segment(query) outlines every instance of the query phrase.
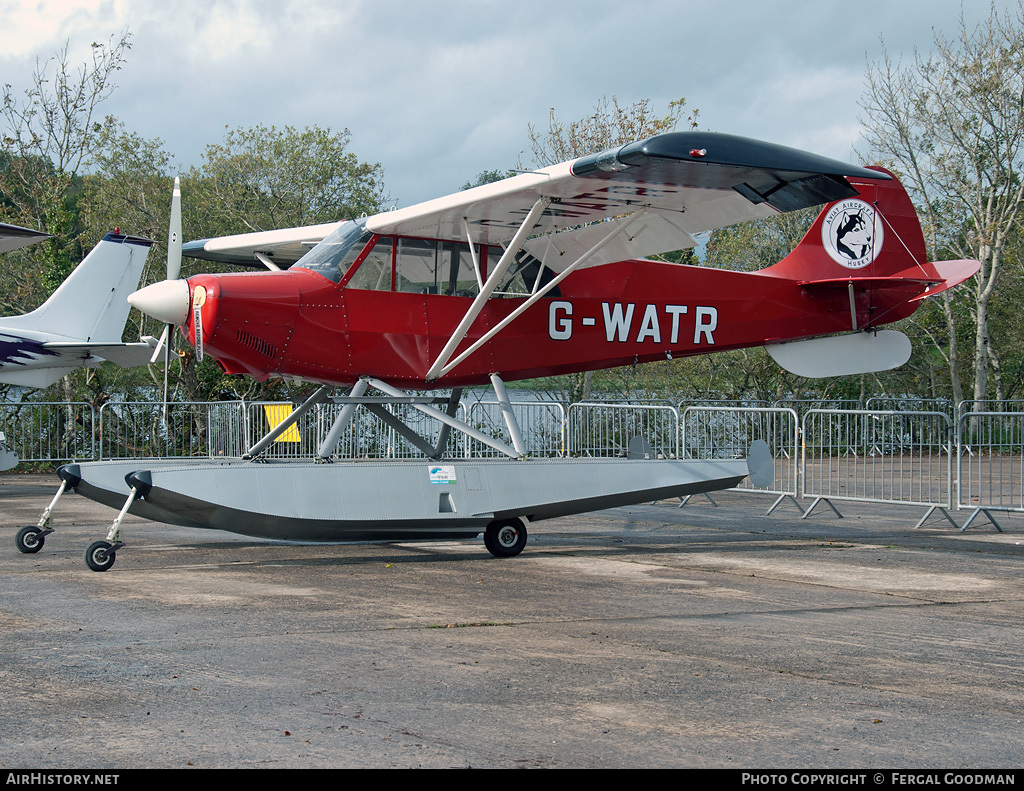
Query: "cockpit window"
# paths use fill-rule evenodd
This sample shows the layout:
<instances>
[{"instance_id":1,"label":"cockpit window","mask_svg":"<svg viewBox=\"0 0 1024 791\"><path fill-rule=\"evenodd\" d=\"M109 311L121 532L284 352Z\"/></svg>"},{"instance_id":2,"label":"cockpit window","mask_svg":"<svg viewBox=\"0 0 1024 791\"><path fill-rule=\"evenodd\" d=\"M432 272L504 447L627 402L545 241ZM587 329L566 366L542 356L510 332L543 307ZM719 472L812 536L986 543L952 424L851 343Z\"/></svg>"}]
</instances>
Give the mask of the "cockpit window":
<instances>
[{"instance_id":1,"label":"cockpit window","mask_svg":"<svg viewBox=\"0 0 1024 791\"><path fill-rule=\"evenodd\" d=\"M392 249L393 245L392 237L380 237L373 247L363 259L358 269L347 282L347 288L352 289L384 291L391 291L393 259Z\"/></svg>"},{"instance_id":2,"label":"cockpit window","mask_svg":"<svg viewBox=\"0 0 1024 791\"><path fill-rule=\"evenodd\" d=\"M365 229L363 219L344 223L326 237L295 263L295 267L308 269L338 283L362 251L373 234Z\"/></svg>"}]
</instances>

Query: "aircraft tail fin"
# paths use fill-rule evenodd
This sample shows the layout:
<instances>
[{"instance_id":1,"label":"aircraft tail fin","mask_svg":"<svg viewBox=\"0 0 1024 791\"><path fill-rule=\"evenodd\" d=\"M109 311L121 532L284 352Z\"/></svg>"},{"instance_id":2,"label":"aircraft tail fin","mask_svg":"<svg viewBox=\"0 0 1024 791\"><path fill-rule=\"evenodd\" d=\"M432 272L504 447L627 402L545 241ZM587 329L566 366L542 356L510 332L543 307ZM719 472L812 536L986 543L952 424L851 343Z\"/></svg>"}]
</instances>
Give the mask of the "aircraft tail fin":
<instances>
[{"instance_id":1,"label":"aircraft tail fin","mask_svg":"<svg viewBox=\"0 0 1024 791\"><path fill-rule=\"evenodd\" d=\"M927 261L925 244L919 220L909 196L900 182L895 177L885 181L849 179L860 195L829 203L823 208L807 233L790 255L763 273L813 283L899 277L938 282L944 280L934 266ZM886 173L883 168L871 168Z\"/></svg>"},{"instance_id":2,"label":"aircraft tail fin","mask_svg":"<svg viewBox=\"0 0 1024 791\"><path fill-rule=\"evenodd\" d=\"M137 288L152 240L112 232L107 234L43 304L28 314L3 318L4 329L21 329L52 333L76 340L94 343L120 343L130 308L126 297Z\"/></svg>"},{"instance_id":3,"label":"aircraft tail fin","mask_svg":"<svg viewBox=\"0 0 1024 791\"><path fill-rule=\"evenodd\" d=\"M912 314L921 300L947 290L975 274L981 266L977 261L928 262L922 229L911 199L900 182L895 177L884 181L849 179L859 195L826 204L795 250L777 264L756 274L794 281L804 297L834 315L848 317L845 329L858 334L817 338L766 346L769 352L781 366L799 375L814 377L844 375L891 369L906 362L912 352L908 338L898 331L877 332L879 327Z\"/></svg>"},{"instance_id":4,"label":"aircraft tail fin","mask_svg":"<svg viewBox=\"0 0 1024 791\"><path fill-rule=\"evenodd\" d=\"M912 313L916 302L951 288L975 274L981 266L976 260L928 262L922 229L913 203L902 184L894 177L885 181L849 179L860 195L827 203L794 251L776 265L763 270L758 274L796 281L808 298L838 298L847 293L853 318L851 330L866 329L878 323L887 323Z\"/></svg>"}]
</instances>

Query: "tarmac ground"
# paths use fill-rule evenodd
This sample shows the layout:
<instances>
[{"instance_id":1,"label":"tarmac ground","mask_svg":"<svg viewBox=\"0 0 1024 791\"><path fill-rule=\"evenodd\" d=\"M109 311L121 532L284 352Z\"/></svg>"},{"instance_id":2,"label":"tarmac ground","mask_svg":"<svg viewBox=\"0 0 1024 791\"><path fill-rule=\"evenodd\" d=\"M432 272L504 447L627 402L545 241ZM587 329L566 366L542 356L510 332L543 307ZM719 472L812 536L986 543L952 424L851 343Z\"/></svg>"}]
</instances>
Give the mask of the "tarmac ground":
<instances>
[{"instance_id":1,"label":"tarmac ground","mask_svg":"<svg viewBox=\"0 0 1024 791\"><path fill-rule=\"evenodd\" d=\"M670 501L536 523L525 551L514 559L494 559L478 541L301 545L126 519L126 544L108 573L89 572L82 559L85 546L104 536L116 512L72 493L61 499L42 552L24 556L13 546L16 529L34 523L58 487L55 475L0 475L0 765L9 768L585 767L866 768L1018 768L1024 765L1024 514L999 514L1004 533L978 523L963 534L942 518L913 529L924 508L840 502L841 519L825 507L804 521L792 502L765 516L772 497L718 492L718 508L699 496L682 508Z\"/></svg>"}]
</instances>

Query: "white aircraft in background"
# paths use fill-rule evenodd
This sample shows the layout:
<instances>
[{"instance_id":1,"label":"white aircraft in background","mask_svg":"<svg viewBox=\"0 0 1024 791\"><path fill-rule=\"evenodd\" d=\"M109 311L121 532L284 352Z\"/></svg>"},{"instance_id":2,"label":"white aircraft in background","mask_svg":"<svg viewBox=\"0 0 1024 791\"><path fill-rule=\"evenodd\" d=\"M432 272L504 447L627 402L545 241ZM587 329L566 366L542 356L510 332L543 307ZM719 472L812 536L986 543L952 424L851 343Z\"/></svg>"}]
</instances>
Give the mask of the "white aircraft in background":
<instances>
[{"instance_id":1,"label":"white aircraft in background","mask_svg":"<svg viewBox=\"0 0 1024 791\"><path fill-rule=\"evenodd\" d=\"M27 314L0 318L0 383L39 388L46 387L80 366L96 367L106 359L125 368L145 364L152 358L153 346L147 342L123 343L121 338L130 308L126 296L136 290L152 241L115 232L107 234L43 304ZM0 252L5 252L45 239L47 235L16 226L0 224Z\"/></svg>"},{"instance_id":2,"label":"white aircraft in background","mask_svg":"<svg viewBox=\"0 0 1024 791\"><path fill-rule=\"evenodd\" d=\"M0 383L36 388L46 387L80 366L95 367L107 359L124 368L147 364L153 355L153 344L145 342L123 343L121 338L130 309L126 296L137 289L145 261L153 241L123 234L116 231L107 234L48 299L40 307L26 314L0 318ZM0 254L44 240L49 235L18 226L0 223ZM4 448L0 437L0 471L17 465L17 456Z\"/></svg>"}]
</instances>

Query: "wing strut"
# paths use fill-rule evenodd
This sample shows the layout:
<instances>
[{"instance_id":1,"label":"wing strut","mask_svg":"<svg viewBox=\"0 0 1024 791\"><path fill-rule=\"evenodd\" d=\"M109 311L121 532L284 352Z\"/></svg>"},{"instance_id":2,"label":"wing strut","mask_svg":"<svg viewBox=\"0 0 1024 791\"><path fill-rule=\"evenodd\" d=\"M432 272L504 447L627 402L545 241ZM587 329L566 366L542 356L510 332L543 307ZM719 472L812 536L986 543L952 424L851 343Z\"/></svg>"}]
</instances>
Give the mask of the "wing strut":
<instances>
[{"instance_id":1,"label":"wing strut","mask_svg":"<svg viewBox=\"0 0 1024 791\"><path fill-rule=\"evenodd\" d=\"M519 251L524 241L534 227L542 213L551 202L551 198L541 197L536 201L507 247L493 271L488 271L488 276L479 293L456 329L426 374L427 381L438 378L442 373L441 369L446 364L458 345L465 337L476 318L482 310L491 294Z\"/></svg>"},{"instance_id":2,"label":"wing strut","mask_svg":"<svg viewBox=\"0 0 1024 791\"><path fill-rule=\"evenodd\" d=\"M622 220L616 221L616 227L596 244L561 272L504 319L487 332L453 360L442 367L440 371L432 375L439 363L445 355L443 351L426 376L428 380L436 378L449 372L507 325L549 292L567 276L581 266L616 236L624 231L647 212L647 206ZM446 349L453 344L451 339ZM458 338L460 342L465 333Z\"/></svg>"},{"instance_id":3,"label":"wing strut","mask_svg":"<svg viewBox=\"0 0 1024 791\"><path fill-rule=\"evenodd\" d=\"M463 217L462 222L463 229L470 250L474 272L477 282L478 287L482 290L484 285L481 272L480 261L478 252L471 236L467 218Z\"/></svg>"}]
</instances>

